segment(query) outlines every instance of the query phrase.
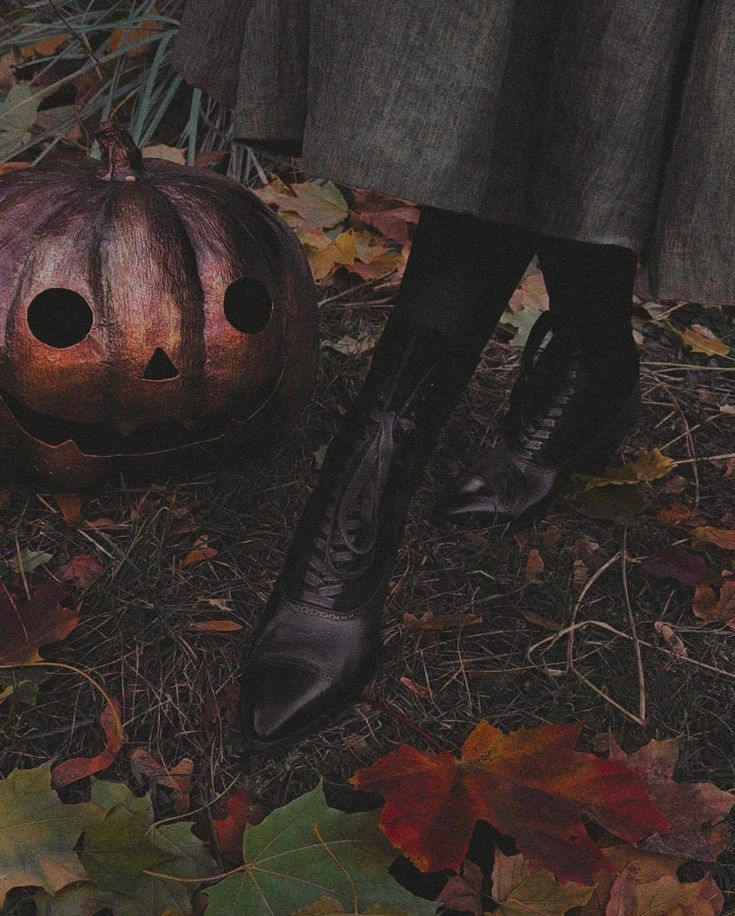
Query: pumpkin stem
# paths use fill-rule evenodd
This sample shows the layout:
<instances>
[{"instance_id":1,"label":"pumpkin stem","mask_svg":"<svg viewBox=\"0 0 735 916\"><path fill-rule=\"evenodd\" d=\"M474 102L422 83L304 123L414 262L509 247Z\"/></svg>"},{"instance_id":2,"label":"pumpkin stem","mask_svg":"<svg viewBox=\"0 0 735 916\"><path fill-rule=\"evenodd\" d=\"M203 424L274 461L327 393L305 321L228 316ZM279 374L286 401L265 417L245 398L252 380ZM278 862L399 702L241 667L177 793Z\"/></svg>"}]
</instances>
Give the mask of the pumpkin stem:
<instances>
[{"instance_id":1,"label":"pumpkin stem","mask_svg":"<svg viewBox=\"0 0 735 916\"><path fill-rule=\"evenodd\" d=\"M103 176L103 180L110 181L134 181L146 176L142 154L127 131L116 123L109 121L100 125L95 134L108 167L107 173Z\"/></svg>"}]
</instances>

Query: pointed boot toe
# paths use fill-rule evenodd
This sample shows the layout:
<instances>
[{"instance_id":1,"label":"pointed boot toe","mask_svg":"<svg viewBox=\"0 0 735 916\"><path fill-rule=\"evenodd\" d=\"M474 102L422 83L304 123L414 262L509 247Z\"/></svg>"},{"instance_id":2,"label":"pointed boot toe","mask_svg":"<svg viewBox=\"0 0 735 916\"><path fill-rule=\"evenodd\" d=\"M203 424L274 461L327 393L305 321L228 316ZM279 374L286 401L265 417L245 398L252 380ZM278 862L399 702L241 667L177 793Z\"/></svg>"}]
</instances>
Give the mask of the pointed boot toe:
<instances>
[{"instance_id":1,"label":"pointed boot toe","mask_svg":"<svg viewBox=\"0 0 735 916\"><path fill-rule=\"evenodd\" d=\"M315 727L322 716L328 713L335 697L332 680L318 669L297 659L283 658L270 660L256 667L243 681L240 701L243 732L247 741L254 746L264 748L278 747L287 745Z\"/></svg>"}]
</instances>

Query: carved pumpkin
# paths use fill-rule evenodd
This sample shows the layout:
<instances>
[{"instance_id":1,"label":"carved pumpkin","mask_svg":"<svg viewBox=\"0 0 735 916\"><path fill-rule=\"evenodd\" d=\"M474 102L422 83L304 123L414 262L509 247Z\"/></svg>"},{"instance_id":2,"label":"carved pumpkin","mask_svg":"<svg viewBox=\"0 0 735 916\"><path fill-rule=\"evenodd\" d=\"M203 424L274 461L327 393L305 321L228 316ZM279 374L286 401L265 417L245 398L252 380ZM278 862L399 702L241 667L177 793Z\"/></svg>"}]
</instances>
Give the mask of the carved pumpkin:
<instances>
[{"instance_id":1,"label":"carved pumpkin","mask_svg":"<svg viewBox=\"0 0 735 916\"><path fill-rule=\"evenodd\" d=\"M108 123L97 134L106 161L67 162L16 172L0 178L0 442L24 465L30 464L51 484L63 487L85 486L111 473L168 468L173 458L211 453L213 447L258 448L290 427L312 392L318 357L316 291L303 251L295 235L257 196L223 176L157 159L143 159L127 133Z\"/></svg>"}]
</instances>

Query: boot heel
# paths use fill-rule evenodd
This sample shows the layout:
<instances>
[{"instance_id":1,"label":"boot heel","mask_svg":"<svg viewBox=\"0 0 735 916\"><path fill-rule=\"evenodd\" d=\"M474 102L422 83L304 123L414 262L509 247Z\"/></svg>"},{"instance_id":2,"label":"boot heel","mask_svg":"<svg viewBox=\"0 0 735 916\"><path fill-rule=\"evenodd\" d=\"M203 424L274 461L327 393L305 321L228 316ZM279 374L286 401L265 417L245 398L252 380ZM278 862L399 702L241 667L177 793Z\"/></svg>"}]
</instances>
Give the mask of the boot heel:
<instances>
[{"instance_id":1,"label":"boot heel","mask_svg":"<svg viewBox=\"0 0 735 916\"><path fill-rule=\"evenodd\" d=\"M641 394L638 384L631 394L628 400L619 413L576 459L571 469L573 473L588 474L596 474L608 467L614 458L623 442L636 426L640 416Z\"/></svg>"}]
</instances>

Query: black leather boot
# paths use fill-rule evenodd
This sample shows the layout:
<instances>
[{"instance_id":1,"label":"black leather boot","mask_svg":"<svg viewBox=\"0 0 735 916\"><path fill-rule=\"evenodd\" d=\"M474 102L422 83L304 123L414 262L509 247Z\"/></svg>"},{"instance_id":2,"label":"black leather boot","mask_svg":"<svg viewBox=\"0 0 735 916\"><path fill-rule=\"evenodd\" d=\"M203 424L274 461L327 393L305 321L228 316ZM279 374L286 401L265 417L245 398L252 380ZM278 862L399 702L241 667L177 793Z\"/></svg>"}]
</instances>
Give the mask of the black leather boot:
<instances>
[{"instance_id":1,"label":"black leather boot","mask_svg":"<svg viewBox=\"0 0 735 916\"><path fill-rule=\"evenodd\" d=\"M499 445L482 456L471 469L456 480L439 512L454 519L473 519L485 525L500 524L515 528L542 513L571 473L595 473L610 461L637 418L640 406L640 389L635 348L631 340L632 353L626 353L626 381L616 378L616 364L605 365L585 357L584 348L577 337L554 333L552 313L546 312L536 321L523 354L520 374L511 394L510 405L501 427L502 433ZM540 353L541 345L550 334L552 339Z\"/></svg>"},{"instance_id":2,"label":"black leather boot","mask_svg":"<svg viewBox=\"0 0 735 916\"><path fill-rule=\"evenodd\" d=\"M327 451L318 483L297 528L282 572L253 636L251 648L244 662L241 696L242 723L246 739L255 749L268 750L288 745L334 720L335 715L356 698L377 669L381 654L380 628L385 599L405 523L409 502L451 407L457 402L482 352L478 342L461 348L430 328L406 325L392 317L379 341L366 381Z\"/></svg>"}]
</instances>

